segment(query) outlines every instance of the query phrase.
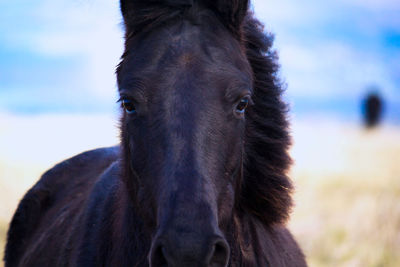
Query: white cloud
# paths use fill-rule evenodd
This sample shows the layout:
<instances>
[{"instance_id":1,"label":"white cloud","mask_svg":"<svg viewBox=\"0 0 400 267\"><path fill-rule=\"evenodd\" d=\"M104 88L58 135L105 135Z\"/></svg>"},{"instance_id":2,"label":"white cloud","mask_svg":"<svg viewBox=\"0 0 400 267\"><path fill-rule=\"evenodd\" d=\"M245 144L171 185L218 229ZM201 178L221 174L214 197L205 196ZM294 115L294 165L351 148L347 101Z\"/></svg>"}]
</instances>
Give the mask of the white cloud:
<instances>
[{"instance_id":1,"label":"white cloud","mask_svg":"<svg viewBox=\"0 0 400 267\"><path fill-rule=\"evenodd\" d=\"M114 99L116 89L115 68L123 51L123 33L121 27L121 17L119 11L119 5L118 1L95 0L85 1L62 1L44 0L34 12L34 16L45 25L39 31L34 34L29 41L32 49L36 50L37 52L45 55L66 57L71 56L80 56L85 64L82 68L82 77L86 78L82 82L86 84L87 89L92 90L93 94L104 99Z\"/></svg>"},{"instance_id":2,"label":"white cloud","mask_svg":"<svg viewBox=\"0 0 400 267\"><path fill-rule=\"evenodd\" d=\"M310 47L294 45L281 46L281 62L283 75L289 85L288 94L295 96L322 97L360 97L367 89L370 85L376 85L380 87L385 96L392 98L400 98L396 91L397 86L391 77L383 58L379 54L371 53L367 51L359 51L355 48L346 44L340 43L324 43L322 42Z\"/></svg>"},{"instance_id":3,"label":"white cloud","mask_svg":"<svg viewBox=\"0 0 400 267\"><path fill-rule=\"evenodd\" d=\"M272 0L268 1L260 0L253 1L256 14L260 20L266 23L267 29L273 31L276 36L275 46L279 52L282 69L282 75L288 84L288 94L294 96L305 96L313 98L344 97L358 97L371 85L378 85L386 96L395 99L400 99L400 93L397 89L400 85L396 84L399 70L399 66L394 59L396 53L385 46L382 39L388 29L400 29L400 17L396 11L400 9L400 2L391 0L368 1L354 0L327 1L309 0L302 1L288 0Z\"/></svg>"},{"instance_id":4,"label":"white cloud","mask_svg":"<svg viewBox=\"0 0 400 267\"><path fill-rule=\"evenodd\" d=\"M83 151L99 147L111 146L117 144L119 138L118 119L113 115L108 114L84 115L63 115L57 114L53 115L49 114L36 116L17 116L0 113L0 120L4 123L0 127L0 147L2 148L0 152L0 161L12 165L16 162L20 163L25 162L50 166L61 160L74 155ZM25 133L29 130L29 134Z\"/></svg>"},{"instance_id":5,"label":"white cloud","mask_svg":"<svg viewBox=\"0 0 400 267\"><path fill-rule=\"evenodd\" d=\"M276 33L276 46L280 55L283 75L289 85L289 93L296 96L321 97L359 95L369 84L379 84L388 96L400 98L393 76L398 77L399 65L396 60L388 60L386 48L375 45L372 49L366 48L353 40L339 41L340 28L354 27L357 34L368 35L368 38L377 38L386 27L396 28L400 27L400 18L394 10L399 10L400 4L399 0L369 0L365 1L357 0L322 1L314 0L297 1L293 0L253 0L256 16L267 25L268 29ZM93 94L105 100L115 99L116 85L114 72L123 48L123 39L121 25L122 19L119 10L119 1L101 0L41 0L32 12L34 18L42 25L37 31L19 36L16 41L41 54L58 57L79 56L85 64L81 69L84 86ZM339 27L339 32L329 35L333 26ZM329 33L319 37L318 32Z\"/></svg>"},{"instance_id":6,"label":"white cloud","mask_svg":"<svg viewBox=\"0 0 400 267\"><path fill-rule=\"evenodd\" d=\"M331 1L305 0L304 1L286 0L271 0L267 1L263 0L252 0L254 10L258 18L269 26L277 26L281 25L288 26L308 25L313 22L326 20L334 17L334 11L338 9L338 5Z\"/></svg>"},{"instance_id":7,"label":"white cloud","mask_svg":"<svg viewBox=\"0 0 400 267\"><path fill-rule=\"evenodd\" d=\"M338 2L340 2L346 5L352 5L361 8L370 9L378 12L383 10L394 11L399 11L400 9L400 2L397 0L341 0Z\"/></svg>"}]
</instances>

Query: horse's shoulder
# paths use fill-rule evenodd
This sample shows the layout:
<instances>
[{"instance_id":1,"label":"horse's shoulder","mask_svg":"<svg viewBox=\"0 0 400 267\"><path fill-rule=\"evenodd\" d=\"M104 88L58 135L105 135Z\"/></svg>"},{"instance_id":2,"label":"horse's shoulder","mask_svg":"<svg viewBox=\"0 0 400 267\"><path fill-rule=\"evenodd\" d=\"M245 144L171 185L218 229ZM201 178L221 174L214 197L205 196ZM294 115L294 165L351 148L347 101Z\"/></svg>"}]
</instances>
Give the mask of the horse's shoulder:
<instances>
[{"instance_id":1,"label":"horse's shoulder","mask_svg":"<svg viewBox=\"0 0 400 267\"><path fill-rule=\"evenodd\" d=\"M44 173L36 184L28 191L20 202L10 224L7 238L7 242L5 254L5 260L8 266L12 266L16 265L31 237L34 231L39 225L46 212L64 198L71 197L77 197L83 187L86 187L86 190L90 190L91 185L96 184L96 182L112 163L118 161L119 147L112 147L110 148L104 148L87 151L59 163Z\"/></svg>"},{"instance_id":2,"label":"horse's shoulder","mask_svg":"<svg viewBox=\"0 0 400 267\"><path fill-rule=\"evenodd\" d=\"M116 147L100 148L84 152L74 156L59 163L44 173L40 181L45 183L49 180L55 179L59 179L60 176L67 175L71 175L71 173L76 173L82 172L89 169L93 169L101 171L108 167L112 162L118 159L119 153L119 146L114 146Z\"/></svg>"},{"instance_id":3,"label":"horse's shoulder","mask_svg":"<svg viewBox=\"0 0 400 267\"><path fill-rule=\"evenodd\" d=\"M95 266L100 265L99 259L106 259L111 250L111 246L114 242L115 235L113 230L115 225L119 225L123 222L127 206L129 202L123 182L120 178L120 161L115 161L102 173L93 186L88 196L82 215L81 227L82 231L77 247L78 254L76 260L77 266Z\"/></svg>"},{"instance_id":4,"label":"horse's shoulder","mask_svg":"<svg viewBox=\"0 0 400 267\"><path fill-rule=\"evenodd\" d=\"M120 161L114 161L102 172L96 180L91 189L88 195L88 201L87 203L89 210L91 205L99 205L99 204L114 198L121 188L122 184L122 180L120 178Z\"/></svg>"},{"instance_id":5,"label":"horse's shoulder","mask_svg":"<svg viewBox=\"0 0 400 267\"><path fill-rule=\"evenodd\" d=\"M73 190L77 188L81 188L85 186L85 184L93 184L103 172L114 162L118 160L119 154L119 147L110 147L108 148L101 148L84 152L63 161L59 163L44 173L38 182L33 188L34 191L43 191L44 189L52 195L58 195L63 191Z\"/></svg>"}]
</instances>

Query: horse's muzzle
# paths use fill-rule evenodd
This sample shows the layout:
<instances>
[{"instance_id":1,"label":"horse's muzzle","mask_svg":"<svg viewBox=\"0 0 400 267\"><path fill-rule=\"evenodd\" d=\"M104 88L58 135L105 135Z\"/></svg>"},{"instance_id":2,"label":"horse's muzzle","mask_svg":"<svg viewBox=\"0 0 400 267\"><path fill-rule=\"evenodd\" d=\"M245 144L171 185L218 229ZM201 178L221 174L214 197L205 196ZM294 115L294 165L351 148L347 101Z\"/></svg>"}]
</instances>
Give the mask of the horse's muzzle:
<instances>
[{"instance_id":1,"label":"horse's muzzle","mask_svg":"<svg viewBox=\"0 0 400 267\"><path fill-rule=\"evenodd\" d=\"M150 267L158 267L162 266L175 267L226 267L228 264L230 252L229 246L226 240L221 235L215 234L209 235L206 233L198 233L200 234L189 233L185 231L181 232L175 231L169 231L163 234L157 235L153 241L151 250L149 255Z\"/></svg>"}]
</instances>

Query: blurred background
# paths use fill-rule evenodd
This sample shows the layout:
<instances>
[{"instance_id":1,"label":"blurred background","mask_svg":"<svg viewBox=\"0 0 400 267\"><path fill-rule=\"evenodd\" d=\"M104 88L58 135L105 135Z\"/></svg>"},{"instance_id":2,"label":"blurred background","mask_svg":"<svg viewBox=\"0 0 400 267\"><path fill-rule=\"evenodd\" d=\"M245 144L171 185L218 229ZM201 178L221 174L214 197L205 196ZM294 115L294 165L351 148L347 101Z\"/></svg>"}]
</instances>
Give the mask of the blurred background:
<instances>
[{"instance_id":1,"label":"blurred background","mask_svg":"<svg viewBox=\"0 0 400 267\"><path fill-rule=\"evenodd\" d=\"M305 253L311 266L400 266L400 14L400 2L396 0L303 0L252 0L256 16L266 25L266 31L275 33L275 47L280 57L281 71L280 75L287 85L285 97L291 108L290 118L294 143L291 153L295 162L290 174L296 185L295 207L289 224ZM123 35L117 0L0 0L0 249L2 254L8 223L21 197L43 172L59 161L85 150L118 143L118 118L117 91L114 71L122 53Z\"/></svg>"}]
</instances>

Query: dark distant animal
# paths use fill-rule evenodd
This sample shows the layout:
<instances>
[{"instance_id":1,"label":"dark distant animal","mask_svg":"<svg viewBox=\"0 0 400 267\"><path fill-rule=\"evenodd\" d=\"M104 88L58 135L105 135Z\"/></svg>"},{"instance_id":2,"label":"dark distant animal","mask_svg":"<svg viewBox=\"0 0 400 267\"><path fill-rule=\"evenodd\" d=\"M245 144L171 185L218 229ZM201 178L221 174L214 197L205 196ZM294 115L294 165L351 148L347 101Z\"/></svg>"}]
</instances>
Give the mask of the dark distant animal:
<instances>
[{"instance_id":1,"label":"dark distant animal","mask_svg":"<svg viewBox=\"0 0 400 267\"><path fill-rule=\"evenodd\" d=\"M382 99L380 95L376 93L369 93L363 102L363 108L364 122L366 127L368 128L372 128L376 126L380 123L382 115L383 107L383 103Z\"/></svg>"},{"instance_id":2,"label":"dark distant animal","mask_svg":"<svg viewBox=\"0 0 400 267\"><path fill-rule=\"evenodd\" d=\"M287 108L281 99L281 83L277 77L277 57L271 48L272 36L263 33L263 27L249 10L248 0L120 0L125 26L125 51L116 72L123 115L121 119L121 144L117 147L100 149L84 153L62 162L44 174L38 183L23 198L10 224L5 255L6 266L170 266L174 267L209 266L306 266L304 256L285 225L292 206L292 185L286 174L291 161L287 151L290 144L286 114Z\"/></svg>"}]
</instances>

